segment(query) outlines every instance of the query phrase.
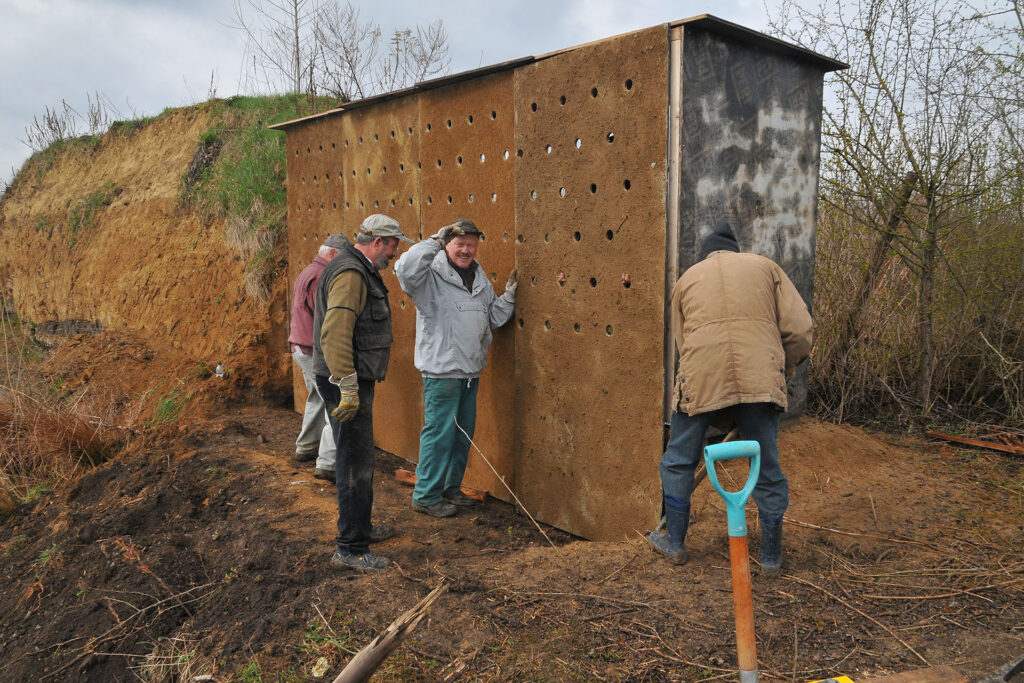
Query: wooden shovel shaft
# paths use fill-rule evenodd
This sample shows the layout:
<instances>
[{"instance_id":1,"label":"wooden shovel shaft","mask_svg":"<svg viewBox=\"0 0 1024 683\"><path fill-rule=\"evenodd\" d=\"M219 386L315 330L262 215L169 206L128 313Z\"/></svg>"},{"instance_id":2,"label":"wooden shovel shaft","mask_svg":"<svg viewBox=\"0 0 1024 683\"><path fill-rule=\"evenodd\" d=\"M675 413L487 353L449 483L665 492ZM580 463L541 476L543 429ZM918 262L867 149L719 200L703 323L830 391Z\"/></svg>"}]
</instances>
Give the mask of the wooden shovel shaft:
<instances>
[{"instance_id":1,"label":"wooden shovel shaft","mask_svg":"<svg viewBox=\"0 0 1024 683\"><path fill-rule=\"evenodd\" d=\"M747 537L730 537L730 554L738 659L739 671L753 672L757 670L757 664L751 584Z\"/></svg>"}]
</instances>

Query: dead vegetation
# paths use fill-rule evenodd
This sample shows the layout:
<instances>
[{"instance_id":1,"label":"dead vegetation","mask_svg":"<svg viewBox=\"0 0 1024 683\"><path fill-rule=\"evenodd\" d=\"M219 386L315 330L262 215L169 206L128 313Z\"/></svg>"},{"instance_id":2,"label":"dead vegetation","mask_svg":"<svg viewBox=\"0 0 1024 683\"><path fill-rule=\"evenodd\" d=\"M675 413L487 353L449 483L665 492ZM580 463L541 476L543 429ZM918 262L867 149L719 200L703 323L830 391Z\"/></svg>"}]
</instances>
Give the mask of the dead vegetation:
<instances>
[{"instance_id":1,"label":"dead vegetation","mask_svg":"<svg viewBox=\"0 0 1024 683\"><path fill-rule=\"evenodd\" d=\"M59 377L50 383L40 374L32 361L42 357L44 350L34 342L16 319L3 320L3 366L0 370L0 495L9 502L28 502L41 491L73 484L83 471L104 461L116 451L122 435L101 417L89 413L96 403L84 403L85 395L71 396L61 391L62 383Z\"/></svg>"}]
</instances>

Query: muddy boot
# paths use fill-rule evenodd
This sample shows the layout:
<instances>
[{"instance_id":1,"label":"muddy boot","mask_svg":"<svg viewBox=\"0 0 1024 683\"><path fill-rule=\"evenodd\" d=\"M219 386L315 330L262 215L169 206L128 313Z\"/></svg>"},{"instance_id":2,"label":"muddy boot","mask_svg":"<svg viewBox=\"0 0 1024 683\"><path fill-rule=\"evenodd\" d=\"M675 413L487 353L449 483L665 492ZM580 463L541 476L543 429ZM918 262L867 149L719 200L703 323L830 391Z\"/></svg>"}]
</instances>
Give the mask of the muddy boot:
<instances>
[{"instance_id":1,"label":"muddy boot","mask_svg":"<svg viewBox=\"0 0 1024 683\"><path fill-rule=\"evenodd\" d=\"M761 541L759 551L759 559L762 573L771 577L777 576L781 573L782 557L782 514L775 517L768 517L761 515L760 519L761 529Z\"/></svg>"},{"instance_id":2,"label":"muddy boot","mask_svg":"<svg viewBox=\"0 0 1024 683\"><path fill-rule=\"evenodd\" d=\"M665 509L666 515L666 531L651 531L647 538L651 545L659 552L668 558L672 563L681 564L687 560L687 554L684 544L689 521L689 512L690 506L680 507L676 504L671 504L666 501Z\"/></svg>"}]
</instances>

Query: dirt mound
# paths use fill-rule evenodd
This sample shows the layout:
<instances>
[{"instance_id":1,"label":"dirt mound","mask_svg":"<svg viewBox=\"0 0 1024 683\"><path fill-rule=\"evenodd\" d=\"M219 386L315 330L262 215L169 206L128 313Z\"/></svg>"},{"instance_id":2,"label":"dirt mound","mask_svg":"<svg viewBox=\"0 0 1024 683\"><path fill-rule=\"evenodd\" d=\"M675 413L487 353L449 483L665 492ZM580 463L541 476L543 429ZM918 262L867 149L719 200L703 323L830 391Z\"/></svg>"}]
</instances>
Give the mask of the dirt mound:
<instances>
[{"instance_id":1,"label":"dirt mound","mask_svg":"<svg viewBox=\"0 0 1024 683\"><path fill-rule=\"evenodd\" d=\"M377 471L375 513L399 529L399 535L376 548L397 562L392 570L368 576L334 570L329 566L336 516L334 492L289 459L300 417L284 409L236 408L213 420L165 426L136 441L113 461L89 473L70 491L22 508L0 531L0 548L5 556L0 599L3 680L128 680L176 660L223 679L257 673L306 680L322 656L335 673L352 653L443 579L451 586L428 620L384 667L385 680L685 680L727 674L735 662L724 506L706 484L695 493L689 564L677 568L657 559L639 536L619 543L588 543L546 527L553 548L526 517L496 500L444 522L414 513L408 506L410 491L392 476L403 462L382 453ZM786 529L786 566L782 578L770 582L755 574L755 608L762 675L769 679L809 679L839 672L856 675L948 664L975 676L1020 654L1024 558L1020 552L1024 504L1006 491L1022 481L1021 464L1001 457L968 453L806 420L780 439L793 494ZM756 514L749 510L752 552L756 552Z\"/></svg>"},{"instance_id":2,"label":"dirt mound","mask_svg":"<svg viewBox=\"0 0 1024 683\"><path fill-rule=\"evenodd\" d=\"M221 360L229 373L228 381L250 397L286 401L291 386L290 361L286 353L286 283L284 277L275 279L268 303L253 300L244 289L245 265L237 249L226 242L224 221L182 207L182 181L202 133L216 124L215 107L209 104L169 112L146 124L110 132L94 143L68 144L50 158L26 168L0 205L0 266L6 303L24 320L34 322L49 346L68 334L71 320L90 321L93 333L100 329L129 337L161 354L159 371L182 381L204 375Z\"/></svg>"}]
</instances>

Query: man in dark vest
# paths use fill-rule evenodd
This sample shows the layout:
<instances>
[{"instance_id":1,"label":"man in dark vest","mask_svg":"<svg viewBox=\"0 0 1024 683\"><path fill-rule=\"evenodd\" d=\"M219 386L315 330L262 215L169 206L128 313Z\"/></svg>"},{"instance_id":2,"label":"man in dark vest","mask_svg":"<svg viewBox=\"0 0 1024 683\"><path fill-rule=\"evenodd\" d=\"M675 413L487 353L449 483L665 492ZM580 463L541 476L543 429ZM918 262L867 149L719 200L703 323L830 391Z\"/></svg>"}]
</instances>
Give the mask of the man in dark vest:
<instances>
[{"instance_id":1,"label":"man in dark vest","mask_svg":"<svg viewBox=\"0 0 1024 683\"><path fill-rule=\"evenodd\" d=\"M338 567L372 571L384 569L391 561L370 552L369 544L390 538L395 531L386 524L372 525L371 518L373 496L374 450L372 408L375 382L384 380L388 364L392 337L388 291L379 273L398 253L400 240L411 243L395 220L382 214L373 214L364 220L353 244L349 242L324 269L318 285L314 319L314 368L316 383L330 413L330 423L338 447L336 459L336 484L339 513L336 547L331 563Z\"/></svg>"}]
</instances>

